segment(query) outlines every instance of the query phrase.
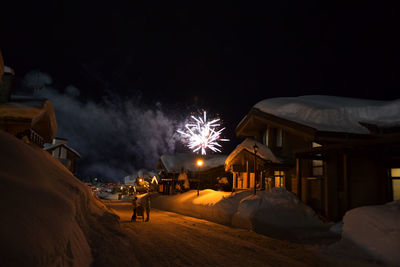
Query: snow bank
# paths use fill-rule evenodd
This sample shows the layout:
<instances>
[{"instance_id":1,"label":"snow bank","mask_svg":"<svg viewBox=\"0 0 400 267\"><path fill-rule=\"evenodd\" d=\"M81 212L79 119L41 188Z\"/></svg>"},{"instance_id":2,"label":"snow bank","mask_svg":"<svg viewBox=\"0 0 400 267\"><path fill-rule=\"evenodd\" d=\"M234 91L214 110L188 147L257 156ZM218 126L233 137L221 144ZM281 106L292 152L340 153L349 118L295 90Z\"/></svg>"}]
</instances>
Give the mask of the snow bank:
<instances>
[{"instance_id":1,"label":"snow bank","mask_svg":"<svg viewBox=\"0 0 400 267\"><path fill-rule=\"evenodd\" d=\"M258 192L257 195L251 195L241 200L237 212L234 216L233 221L233 226L239 226L244 228L253 229L258 226L264 227L266 226L276 228L288 229L301 228L311 228L323 226L323 224L312 209L304 204L292 193L283 188L274 188L268 192L264 191Z\"/></svg>"},{"instance_id":2,"label":"snow bank","mask_svg":"<svg viewBox=\"0 0 400 267\"><path fill-rule=\"evenodd\" d=\"M0 222L0 257L2 265L7 266L87 266L91 264L95 266L128 266L120 259L119 255L125 255L125 259L135 264L135 259L129 248L129 243L120 233L118 217L110 212L100 201L95 198L87 186L74 177L58 160L52 158L50 154L35 146L26 144L5 132L0 131L0 204L2 214Z\"/></svg>"},{"instance_id":3,"label":"snow bank","mask_svg":"<svg viewBox=\"0 0 400 267\"><path fill-rule=\"evenodd\" d=\"M153 204L154 207L171 211L219 223L247 229L254 230L258 232L269 227L275 229L283 229L290 232L299 229L321 227L323 224L316 215L313 210L299 201L295 195L285 189L279 188L275 188L269 192L262 191L253 196L253 191L244 191L235 193L215 191L209 189L200 191L199 197L197 191L193 190L180 194L171 196L157 195L154 197Z\"/></svg>"},{"instance_id":4,"label":"snow bank","mask_svg":"<svg viewBox=\"0 0 400 267\"><path fill-rule=\"evenodd\" d=\"M400 99L392 101L379 101L331 96L317 95L310 95L308 96L272 98L263 100L255 105L254 107L264 112L309 126L318 130L338 132L361 133L369 133L369 131L358 122L362 122L379 125L400 125Z\"/></svg>"},{"instance_id":5,"label":"snow bank","mask_svg":"<svg viewBox=\"0 0 400 267\"><path fill-rule=\"evenodd\" d=\"M351 210L346 213L343 219L343 232L342 237L353 242L368 252L376 258L386 263L396 266L400 266L400 200L398 200L384 205L360 207Z\"/></svg>"}]
</instances>

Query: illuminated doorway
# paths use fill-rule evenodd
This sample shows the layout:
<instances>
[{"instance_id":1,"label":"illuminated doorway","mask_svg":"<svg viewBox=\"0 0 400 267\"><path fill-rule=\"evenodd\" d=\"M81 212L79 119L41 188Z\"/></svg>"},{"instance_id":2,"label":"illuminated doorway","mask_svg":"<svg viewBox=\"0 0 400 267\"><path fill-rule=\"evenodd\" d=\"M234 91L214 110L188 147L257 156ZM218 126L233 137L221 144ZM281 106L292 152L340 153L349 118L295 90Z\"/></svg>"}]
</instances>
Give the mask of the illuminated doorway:
<instances>
[{"instance_id":1,"label":"illuminated doorway","mask_svg":"<svg viewBox=\"0 0 400 267\"><path fill-rule=\"evenodd\" d=\"M392 188L392 192L393 200L400 200L400 168L392 168L391 171Z\"/></svg>"},{"instance_id":2,"label":"illuminated doorway","mask_svg":"<svg viewBox=\"0 0 400 267\"><path fill-rule=\"evenodd\" d=\"M274 172L275 187L285 187L285 172L283 171L274 171Z\"/></svg>"}]
</instances>

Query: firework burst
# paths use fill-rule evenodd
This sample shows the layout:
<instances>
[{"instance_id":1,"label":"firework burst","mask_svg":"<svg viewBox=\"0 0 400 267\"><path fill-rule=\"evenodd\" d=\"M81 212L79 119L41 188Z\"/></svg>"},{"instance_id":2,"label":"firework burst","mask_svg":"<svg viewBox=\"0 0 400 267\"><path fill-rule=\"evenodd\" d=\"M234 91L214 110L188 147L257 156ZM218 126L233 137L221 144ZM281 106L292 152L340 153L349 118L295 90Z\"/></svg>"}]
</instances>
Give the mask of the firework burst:
<instances>
[{"instance_id":1,"label":"firework burst","mask_svg":"<svg viewBox=\"0 0 400 267\"><path fill-rule=\"evenodd\" d=\"M192 121L185 125L185 130L179 130L176 132L180 133L183 139L182 141L194 152L201 152L202 156L206 154L206 149L210 149L214 152L221 152L220 148L221 146L217 141L230 141L227 139L220 139L220 135L224 128L217 130L220 125L219 123L220 119L215 119L208 121L207 120L206 112L204 110L203 117L197 117L191 116Z\"/></svg>"}]
</instances>

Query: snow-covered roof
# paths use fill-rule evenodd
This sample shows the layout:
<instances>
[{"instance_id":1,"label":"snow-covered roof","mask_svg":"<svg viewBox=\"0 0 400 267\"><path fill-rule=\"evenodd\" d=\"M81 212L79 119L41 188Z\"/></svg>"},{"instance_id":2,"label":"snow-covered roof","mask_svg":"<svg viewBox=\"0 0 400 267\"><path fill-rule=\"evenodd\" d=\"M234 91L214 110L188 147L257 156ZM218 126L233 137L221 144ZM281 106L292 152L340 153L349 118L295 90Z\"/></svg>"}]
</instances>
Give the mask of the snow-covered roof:
<instances>
[{"instance_id":1,"label":"snow-covered roof","mask_svg":"<svg viewBox=\"0 0 400 267\"><path fill-rule=\"evenodd\" d=\"M0 118L2 118L4 123L8 121L17 121L26 123L28 128L33 128L37 132L44 138L46 142L50 142L56 134L57 130L57 125L55 116L54 109L50 101L44 98L40 98L20 96L16 96L12 95L9 102L0 105ZM43 123L38 123L46 120L49 122Z\"/></svg>"},{"instance_id":2,"label":"snow-covered roof","mask_svg":"<svg viewBox=\"0 0 400 267\"><path fill-rule=\"evenodd\" d=\"M155 177L158 183L160 180L160 179L156 171L153 170L141 169L140 170L124 177L124 180L125 184L134 184L137 178L153 178Z\"/></svg>"},{"instance_id":3,"label":"snow-covered roof","mask_svg":"<svg viewBox=\"0 0 400 267\"><path fill-rule=\"evenodd\" d=\"M258 109L263 112L308 126L321 131L328 131L365 134L369 133L368 129L362 126L360 122L368 123L376 125L400 125L400 99L389 101L380 101L321 95L310 95L306 96L273 98L266 99L257 103L254 108Z\"/></svg>"},{"instance_id":4,"label":"snow-covered roof","mask_svg":"<svg viewBox=\"0 0 400 267\"><path fill-rule=\"evenodd\" d=\"M254 147L255 143L258 147L257 156L258 156L267 161L270 161L274 163L282 163L273 153L268 147L254 140L247 138L233 150L225 160L225 164L226 166L230 165L230 163L241 151L246 150L250 152L250 153L254 153Z\"/></svg>"},{"instance_id":5,"label":"snow-covered roof","mask_svg":"<svg viewBox=\"0 0 400 267\"><path fill-rule=\"evenodd\" d=\"M186 172L186 170L193 171L198 171L199 167L195 164L197 159L202 158L204 162L203 167L202 165L201 170L206 170L220 166L224 166L224 163L227 157L226 155L208 155L200 156L195 154L183 153L179 153L175 154L165 154L160 157L162 163L168 172L173 172L177 173L181 172L182 166Z\"/></svg>"},{"instance_id":6,"label":"snow-covered roof","mask_svg":"<svg viewBox=\"0 0 400 267\"><path fill-rule=\"evenodd\" d=\"M137 172L137 176L143 178L148 177L152 177L156 176L156 177L158 176L157 172L153 170L141 169Z\"/></svg>"},{"instance_id":7,"label":"snow-covered roof","mask_svg":"<svg viewBox=\"0 0 400 267\"><path fill-rule=\"evenodd\" d=\"M44 106L48 100L43 98L36 98L16 96L11 96L10 101L5 104L0 105L0 116L3 117L16 118L27 119L31 119L39 116L45 112Z\"/></svg>"},{"instance_id":8,"label":"snow-covered roof","mask_svg":"<svg viewBox=\"0 0 400 267\"><path fill-rule=\"evenodd\" d=\"M14 75L15 75L15 73L13 69L7 66L4 66L4 73L8 73Z\"/></svg>"}]
</instances>

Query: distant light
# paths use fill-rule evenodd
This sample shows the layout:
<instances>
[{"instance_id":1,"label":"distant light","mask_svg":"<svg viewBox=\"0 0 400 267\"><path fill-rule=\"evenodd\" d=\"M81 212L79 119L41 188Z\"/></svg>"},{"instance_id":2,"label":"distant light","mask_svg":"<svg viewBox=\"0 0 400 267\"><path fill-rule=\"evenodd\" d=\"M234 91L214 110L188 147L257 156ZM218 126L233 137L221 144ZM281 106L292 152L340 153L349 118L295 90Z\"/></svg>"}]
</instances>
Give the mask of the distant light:
<instances>
[{"instance_id":1,"label":"distant light","mask_svg":"<svg viewBox=\"0 0 400 267\"><path fill-rule=\"evenodd\" d=\"M205 162L201 159L198 159L196 163L200 168L204 163Z\"/></svg>"}]
</instances>

